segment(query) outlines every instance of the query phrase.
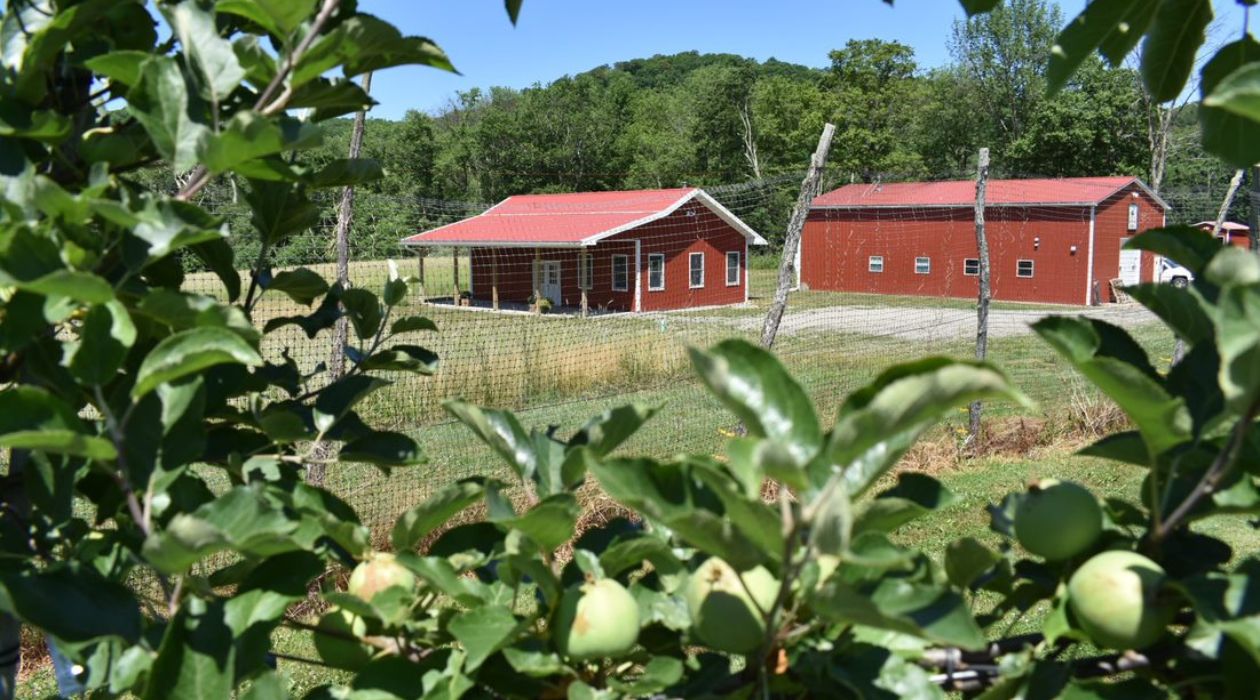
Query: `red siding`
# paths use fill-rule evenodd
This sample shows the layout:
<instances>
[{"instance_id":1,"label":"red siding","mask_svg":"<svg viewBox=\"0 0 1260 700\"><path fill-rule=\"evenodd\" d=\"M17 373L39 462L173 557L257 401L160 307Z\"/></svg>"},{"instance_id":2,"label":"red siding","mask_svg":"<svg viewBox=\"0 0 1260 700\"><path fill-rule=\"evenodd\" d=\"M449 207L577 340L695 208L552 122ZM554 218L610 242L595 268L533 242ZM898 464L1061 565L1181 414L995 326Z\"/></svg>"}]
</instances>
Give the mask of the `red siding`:
<instances>
[{"instance_id":1,"label":"red siding","mask_svg":"<svg viewBox=\"0 0 1260 700\"><path fill-rule=\"evenodd\" d=\"M978 292L978 277L964 275L964 259L978 257L972 208L814 209L808 218L802 239L801 280L810 289L871 293L974 298ZM1082 305L1089 299L1090 208L1081 206L1037 207L994 207L986 210L986 234L990 249L993 299L1001 300ZM1096 213L1094 274L1103 301L1110 301L1109 280L1118 277L1120 239L1134 234L1127 231L1128 205L1135 185L1103 203ZM1139 197L1139 231L1162 225L1162 210L1144 194ZM1144 253L1142 280L1151 280L1155 266L1155 257ZM915 274L915 257L928 257L932 263L929 274ZM1033 260L1033 277L1017 276L1018 260ZM883 256L885 270L878 274L867 270L870 256Z\"/></svg>"},{"instance_id":2,"label":"red siding","mask_svg":"<svg viewBox=\"0 0 1260 700\"><path fill-rule=\"evenodd\" d=\"M640 263L642 311L652 311L745 302L745 237L701 204L692 202L665 218L613 236L586 250L592 254L593 268L592 288L588 292L589 307L623 311L632 311L635 295L635 240L641 241ZM579 306L581 294L578 284L578 251L574 249L555 249L473 248L471 254L473 296L479 300L490 301L496 265L499 297L503 301L526 302L532 294L535 256L542 261L554 260L561 262L561 293L563 306ZM665 284L663 290L648 290L648 255L654 253L665 254ZM628 255L628 288L624 292L612 290L612 255ZM705 283L703 288L689 288L689 255L693 252L703 252L705 256ZM727 287L725 277L727 251L740 252L739 284Z\"/></svg>"}]
</instances>

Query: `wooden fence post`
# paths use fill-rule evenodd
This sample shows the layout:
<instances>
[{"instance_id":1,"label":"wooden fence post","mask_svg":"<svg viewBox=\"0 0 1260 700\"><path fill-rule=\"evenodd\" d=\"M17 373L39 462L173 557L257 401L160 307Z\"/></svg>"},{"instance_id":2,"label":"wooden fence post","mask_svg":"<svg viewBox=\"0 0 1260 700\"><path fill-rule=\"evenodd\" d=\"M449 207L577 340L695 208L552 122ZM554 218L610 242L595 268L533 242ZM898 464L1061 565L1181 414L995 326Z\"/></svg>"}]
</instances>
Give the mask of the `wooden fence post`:
<instances>
[{"instance_id":1,"label":"wooden fence post","mask_svg":"<svg viewBox=\"0 0 1260 700\"><path fill-rule=\"evenodd\" d=\"M337 282L343 289L350 288L349 271L349 236L353 221L353 211L355 199L355 190L352 184L343 188L338 210L335 235ZM338 380L344 375L345 350L348 339L348 318L343 314L336 322L332 336L328 370L330 383ZM322 486L325 480L326 464L334 454L332 444L322 441L313 450L314 460L307 465L306 479L311 485ZM348 153L349 159L357 159L361 154L366 122L366 111L360 111L354 117ZM364 94L370 94L372 73L368 72L363 79Z\"/></svg>"},{"instance_id":2,"label":"wooden fence post","mask_svg":"<svg viewBox=\"0 0 1260 700\"><path fill-rule=\"evenodd\" d=\"M802 184L799 195L785 235L776 291L764 322L761 343L767 349L772 347L786 306L788 292L796 275L796 259L804 226L812 201L819 193L822 176L836 128L833 124L827 123L824 128Z\"/></svg>"},{"instance_id":3,"label":"wooden fence post","mask_svg":"<svg viewBox=\"0 0 1260 700\"><path fill-rule=\"evenodd\" d=\"M977 313L976 359L982 361L986 359L987 353L989 308L991 295L990 284L990 265L989 250L985 233L985 208L987 181L989 169L989 148L981 148L978 157L975 212L975 226L979 260L979 287ZM981 419L982 405L979 400L970 404L968 444L973 446L977 444L981 428Z\"/></svg>"},{"instance_id":4,"label":"wooden fence post","mask_svg":"<svg viewBox=\"0 0 1260 700\"><path fill-rule=\"evenodd\" d=\"M490 249L492 272L492 307L496 312L500 309L498 285L498 249Z\"/></svg>"}]
</instances>

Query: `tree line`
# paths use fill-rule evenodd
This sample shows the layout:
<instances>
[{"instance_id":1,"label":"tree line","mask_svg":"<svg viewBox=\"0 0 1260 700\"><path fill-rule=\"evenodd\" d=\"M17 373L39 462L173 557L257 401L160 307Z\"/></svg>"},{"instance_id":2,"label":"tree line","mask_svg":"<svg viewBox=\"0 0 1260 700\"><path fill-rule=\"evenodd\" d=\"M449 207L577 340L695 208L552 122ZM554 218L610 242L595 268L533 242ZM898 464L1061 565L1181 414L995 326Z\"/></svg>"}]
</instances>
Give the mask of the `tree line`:
<instances>
[{"instance_id":1,"label":"tree line","mask_svg":"<svg viewBox=\"0 0 1260 700\"><path fill-rule=\"evenodd\" d=\"M1148 96L1134 67L1110 67L1095 55L1086 60L1063 91L1047 96L1046 60L1063 19L1057 7L1043 0L1014 0L990 13L955 22L949 42L950 63L937 68L922 67L910 45L879 39L856 39L831 52L823 69L729 54L678 53L624 61L523 89L500 87L459 92L433 114L412 109L401 120L368 119L363 156L380 160L387 176L362 188L356 209L355 256L361 258L394 255L399 235L451 221L512 194L732 184L803 171L824 122L838 125L826 184L971 177L978 147L991 148L994 177L1140 176L1173 203L1176 222L1213 219L1233 171L1202 151L1197 138L1196 103L1160 104ZM777 245L795 199L795 183L787 178L738 203L737 212ZM317 229L277 252L280 264L326 260L326 233ZM315 165L345 157L352 120L331 121L323 143L309 155ZM229 181L210 194L224 202L239 202ZM1240 196L1230 215L1245 222L1248 204ZM468 207L433 206L429 199L468 203Z\"/></svg>"}]
</instances>

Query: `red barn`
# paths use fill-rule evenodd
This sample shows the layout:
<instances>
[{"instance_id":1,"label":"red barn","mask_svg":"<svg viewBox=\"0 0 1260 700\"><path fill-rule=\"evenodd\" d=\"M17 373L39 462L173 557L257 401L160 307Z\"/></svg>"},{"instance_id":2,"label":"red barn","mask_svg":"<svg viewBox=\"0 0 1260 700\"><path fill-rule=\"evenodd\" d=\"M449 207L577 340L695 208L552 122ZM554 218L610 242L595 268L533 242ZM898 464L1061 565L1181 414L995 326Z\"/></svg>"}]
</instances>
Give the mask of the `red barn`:
<instances>
[{"instance_id":1,"label":"red barn","mask_svg":"<svg viewBox=\"0 0 1260 700\"><path fill-rule=\"evenodd\" d=\"M990 250L991 287L993 299L1043 303L1088 304L1095 300L1112 301L1111 281L1129 284L1154 280L1157 259L1153 254L1121 250L1126 241L1141 231L1164 225L1169 206L1139 180L1132 177L1084 178L988 181L986 201L986 236ZM975 183L971 181L847 185L815 199L804 229L798 266L801 284L809 289L924 296L974 298L978 293L978 258L974 221Z\"/></svg>"},{"instance_id":2,"label":"red barn","mask_svg":"<svg viewBox=\"0 0 1260 700\"><path fill-rule=\"evenodd\" d=\"M1250 250L1250 228L1246 225L1236 222L1224 221L1218 236L1224 244L1232 245L1246 250ZM1204 221L1194 224L1194 226L1208 232L1214 231L1215 221Z\"/></svg>"},{"instance_id":3,"label":"red barn","mask_svg":"<svg viewBox=\"0 0 1260 700\"><path fill-rule=\"evenodd\" d=\"M529 304L536 294L547 298L557 307L602 309L620 311L649 311L741 303L748 299L747 257L749 245L765 245L766 241L708 194L697 188L511 196L479 215L404 239L404 246L469 249L471 272L469 291L476 302L497 307L500 301Z\"/></svg>"}]
</instances>

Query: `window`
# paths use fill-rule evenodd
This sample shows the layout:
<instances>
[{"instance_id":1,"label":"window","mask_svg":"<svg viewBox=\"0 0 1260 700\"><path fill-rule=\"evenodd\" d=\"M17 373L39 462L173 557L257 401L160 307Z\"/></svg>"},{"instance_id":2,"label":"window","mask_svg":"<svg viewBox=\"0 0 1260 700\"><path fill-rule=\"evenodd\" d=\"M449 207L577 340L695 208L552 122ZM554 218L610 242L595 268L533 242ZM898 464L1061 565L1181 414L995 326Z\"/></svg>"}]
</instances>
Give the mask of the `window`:
<instances>
[{"instance_id":1,"label":"window","mask_svg":"<svg viewBox=\"0 0 1260 700\"><path fill-rule=\"evenodd\" d=\"M581 252L578 259L579 283L579 288L583 290L588 290L592 289L592 258L590 253Z\"/></svg>"},{"instance_id":2,"label":"window","mask_svg":"<svg viewBox=\"0 0 1260 700\"><path fill-rule=\"evenodd\" d=\"M1017 277L1026 278L1032 278L1034 275L1034 260L1022 259L1017 260Z\"/></svg>"},{"instance_id":3,"label":"window","mask_svg":"<svg viewBox=\"0 0 1260 700\"><path fill-rule=\"evenodd\" d=\"M662 254L649 254L648 259L648 287L650 291L659 291L665 288L664 272L665 264L665 256Z\"/></svg>"},{"instance_id":4,"label":"window","mask_svg":"<svg viewBox=\"0 0 1260 700\"><path fill-rule=\"evenodd\" d=\"M964 261L964 276L978 276L980 271L980 261L976 258L966 258Z\"/></svg>"},{"instance_id":5,"label":"window","mask_svg":"<svg viewBox=\"0 0 1260 700\"><path fill-rule=\"evenodd\" d=\"M915 257L915 274L922 275L930 274L931 268L931 261L930 257Z\"/></svg>"},{"instance_id":6,"label":"window","mask_svg":"<svg viewBox=\"0 0 1260 700\"><path fill-rule=\"evenodd\" d=\"M690 253L689 260L689 286L692 288L700 288L704 287L704 252Z\"/></svg>"},{"instance_id":7,"label":"window","mask_svg":"<svg viewBox=\"0 0 1260 700\"><path fill-rule=\"evenodd\" d=\"M612 291L628 291L629 263L629 257L626 255L611 255L612 269Z\"/></svg>"},{"instance_id":8,"label":"window","mask_svg":"<svg viewBox=\"0 0 1260 700\"><path fill-rule=\"evenodd\" d=\"M884 268L884 260L883 256L870 256L868 259L868 271L874 273L882 273Z\"/></svg>"},{"instance_id":9,"label":"window","mask_svg":"<svg viewBox=\"0 0 1260 700\"><path fill-rule=\"evenodd\" d=\"M736 286L740 284L741 254L738 252L732 251L726 253L726 286Z\"/></svg>"},{"instance_id":10,"label":"window","mask_svg":"<svg viewBox=\"0 0 1260 700\"><path fill-rule=\"evenodd\" d=\"M1135 231L1138 229L1139 219L1139 206L1136 202L1129 205L1128 212L1128 231Z\"/></svg>"}]
</instances>

